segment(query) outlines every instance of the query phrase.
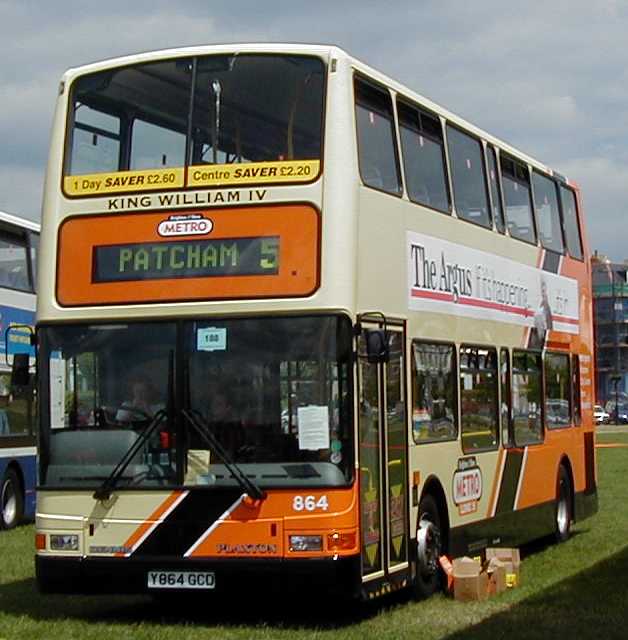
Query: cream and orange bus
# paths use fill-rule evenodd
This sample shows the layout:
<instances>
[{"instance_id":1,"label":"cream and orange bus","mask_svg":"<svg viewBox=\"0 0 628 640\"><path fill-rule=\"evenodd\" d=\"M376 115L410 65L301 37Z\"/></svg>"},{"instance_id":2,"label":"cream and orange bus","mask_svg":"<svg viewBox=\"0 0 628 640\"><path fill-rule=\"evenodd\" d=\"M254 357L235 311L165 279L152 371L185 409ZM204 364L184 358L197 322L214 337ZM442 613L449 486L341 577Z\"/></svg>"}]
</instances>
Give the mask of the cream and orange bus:
<instances>
[{"instance_id":1,"label":"cream and orange bus","mask_svg":"<svg viewBox=\"0 0 628 640\"><path fill-rule=\"evenodd\" d=\"M567 539L572 524L597 510L592 410L592 334L588 252L576 186L553 170L331 46L254 44L198 47L130 56L69 70L60 83L45 192L38 311L40 433L36 555L38 585L43 591L106 592L220 591L260 582L267 589L292 580L367 598L406 586L425 596L439 587L439 555L478 554L488 545L516 545L548 533Z\"/></svg>"}]
</instances>

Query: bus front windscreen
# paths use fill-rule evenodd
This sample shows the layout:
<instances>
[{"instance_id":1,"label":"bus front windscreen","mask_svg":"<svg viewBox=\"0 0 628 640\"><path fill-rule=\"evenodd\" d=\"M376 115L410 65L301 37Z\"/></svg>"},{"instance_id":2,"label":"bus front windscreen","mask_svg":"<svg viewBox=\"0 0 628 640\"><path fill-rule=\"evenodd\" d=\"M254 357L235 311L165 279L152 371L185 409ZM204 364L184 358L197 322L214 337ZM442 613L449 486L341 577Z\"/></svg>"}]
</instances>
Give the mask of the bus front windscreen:
<instances>
[{"instance_id":1,"label":"bus front windscreen","mask_svg":"<svg viewBox=\"0 0 628 640\"><path fill-rule=\"evenodd\" d=\"M230 54L171 59L113 68L80 77L72 84L65 157L64 188L68 196L95 195L102 193L226 185L256 182L303 182L313 180L318 174L321 151L325 72L323 60L309 56L269 54Z\"/></svg>"},{"instance_id":2,"label":"bus front windscreen","mask_svg":"<svg viewBox=\"0 0 628 640\"><path fill-rule=\"evenodd\" d=\"M172 322L41 327L40 332L42 348L40 462L40 478L42 486L98 489L126 456L126 465L115 473L117 489L182 486L236 486L233 463L258 486L342 486L351 480L353 464L351 361L351 324L347 318L335 316L288 318L221 319Z\"/></svg>"}]
</instances>

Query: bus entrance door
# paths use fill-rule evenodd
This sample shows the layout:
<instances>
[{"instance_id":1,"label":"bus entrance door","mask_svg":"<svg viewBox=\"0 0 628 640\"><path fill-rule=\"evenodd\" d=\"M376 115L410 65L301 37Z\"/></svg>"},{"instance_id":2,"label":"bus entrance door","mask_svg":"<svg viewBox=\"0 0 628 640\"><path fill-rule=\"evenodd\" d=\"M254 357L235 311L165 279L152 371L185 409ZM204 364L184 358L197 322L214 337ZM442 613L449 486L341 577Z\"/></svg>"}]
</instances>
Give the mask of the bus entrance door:
<instances>
[{"instance_id":1,"label":"bus entrance door","mask_svg":"<svg viewBox=\"0 0 628 640\"><path fill-rule=\"evenodd\" d=\"M369 362L366 353L366 327L358 339L359 437L362 577L364 589L369 592L390 586L402 586L407 578L408 562L407 427L405 396L405 335L403 326L387 326L387 338L390 354L387 362ZM382 328L375 325L370 328Z\"/></svg>"}]
</instances>

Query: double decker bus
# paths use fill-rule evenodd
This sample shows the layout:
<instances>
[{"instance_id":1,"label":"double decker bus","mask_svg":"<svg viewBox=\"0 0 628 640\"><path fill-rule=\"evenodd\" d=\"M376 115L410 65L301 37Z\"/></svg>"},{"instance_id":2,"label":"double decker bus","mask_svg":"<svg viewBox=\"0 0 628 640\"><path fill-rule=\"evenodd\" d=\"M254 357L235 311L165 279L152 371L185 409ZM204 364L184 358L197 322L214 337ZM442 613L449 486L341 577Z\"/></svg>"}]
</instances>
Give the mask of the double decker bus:
<instances>
[{"instance_id":1,"label":"double decker bus","mask_svg":"<svg viewBox=\"0 0 628 640\"><path fill-rule=\"evenodd\" d=\"M292 581L367 599L406 586L425 596L440 587L438 557L480 553L488 545L515 545L549 533L566 540L572 523L596 512L596 486L592 408L592 331L588 252L576 186L569 179L331 46L255 44L198 47L131 56L67 71L59 88L45 192L38 314L40 433L36 568L39 587L48 592L162 592L172 590L221 591L261 582L267 587Z\"/></svg>"},{"instance_id":2,"label":"double decker bus","mask_svg":"<svg viewBox=\"0 0 628 640\"><path fill-rule=\"evenodd\" d=\"M35 406L29 384L16 386L11 381L11 363L16 354L24 354L27 363L34 365L35 353L31 340L35 326L35 278L37 254L39 241L39 224L20 217L0 211L0 529L14 528L22 519L33 519L35 515L36 459L36 437Z\"/></svg>"}]
</instances>

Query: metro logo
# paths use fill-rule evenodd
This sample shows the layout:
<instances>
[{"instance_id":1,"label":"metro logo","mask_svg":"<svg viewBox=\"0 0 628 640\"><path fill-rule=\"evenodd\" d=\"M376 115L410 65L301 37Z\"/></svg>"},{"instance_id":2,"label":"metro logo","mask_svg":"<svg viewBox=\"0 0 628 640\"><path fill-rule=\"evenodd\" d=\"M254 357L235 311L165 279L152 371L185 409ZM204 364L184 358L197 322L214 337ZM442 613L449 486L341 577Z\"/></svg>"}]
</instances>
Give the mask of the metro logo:
<instances>
[{"instance_id":1,"label":"metro logo","mask_svg":"<svg viewBox=\"0 0 628 640\"><path fill-rule=\"evenodd\" d=\"M171 216L166 220L159 223L157 230L160 236L165 237L193 235L205 235L211 232L213 228L213 221L200 215L191 215L189 216Z\"/></svg>"},{"instance_id":2,"label":"metro logo","mask_svg":"<svg viewBox=\"0 0 628 640\"><path fill-rule=\"evenodd\" d=\"M453 477L453 496L456 505L479 500L482 495L482 475L480 469L476 467L462 471L457 471Z\"/></svg>"}]
</instances>

